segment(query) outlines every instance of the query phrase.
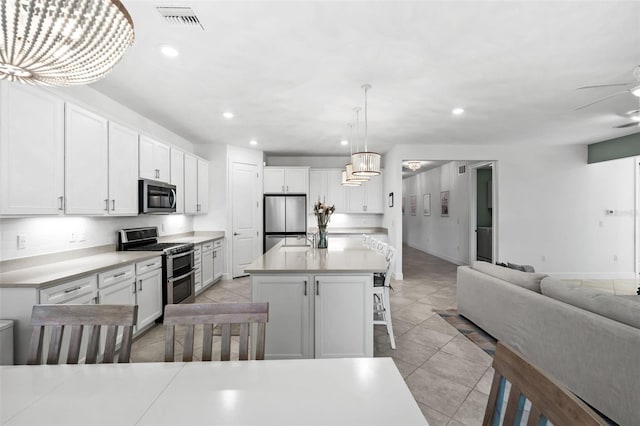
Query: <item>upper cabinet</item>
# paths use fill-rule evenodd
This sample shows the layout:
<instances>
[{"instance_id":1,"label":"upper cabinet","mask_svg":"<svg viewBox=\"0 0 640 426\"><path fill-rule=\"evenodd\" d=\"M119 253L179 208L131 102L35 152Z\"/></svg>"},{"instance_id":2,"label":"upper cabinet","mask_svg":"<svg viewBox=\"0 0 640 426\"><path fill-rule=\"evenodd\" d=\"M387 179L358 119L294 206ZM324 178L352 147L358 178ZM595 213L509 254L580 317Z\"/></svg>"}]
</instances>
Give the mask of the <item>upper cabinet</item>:
<instances>
[{"instance_id":1,"label":"upper cabinet","mask_svg":"<svg viewBox=\"0 0 640 426\"><path fill-rule=\"evenodd\" d=\"M64 102L41 89L37 89L26 85L1 81L0 89L0 215L11 215L62 214L64 209Z\"/></svg>"},{"instance_id":2,"label":"upper cabinet","mask_svg":"<svg viewBox=\"0 0 640 426\"><path fill-rule=\"evenodd\" d=\"M312 169L309 174L309 213L312 213L314 204L319 201L334 205L337 213L346 213L345 198L345 194L344 189L341 184L341 170L337 169Z\"/></svg>"},{"instance_id":3,"label":"upper cabinet","mask_svg":"<svg viewBox=\"0 0 640 426\"><path fill-rule=\"evenodd\" d=\"M109 122L108 144L109 160L108 170L109 208L109 214L118 215L137 215L139 210L138 201L137 181L138 177L137 169L138 165L138 133L132 130L113 122Z\"/></svg>"},{"instance_id":4,"label":"upper cabinet","mask_svg":"<svg viewBox=\"0 0 640 426\"><path fill-rule=\"evenodd\" d=\"M184 199L185 205L184 210L186 214L203 214L208 212L208 192L209 170L209 165L207 161L198 158L192 155L185 153L184 164L184 183L185 187L184 194Z\"/></svg>"},{"instance_id":5,"label":"upper cabinet","mask_svg":"<svg viewBox=\"0 0 640 426\"><path fill-rule=\"evenodd\" d=\"M360 187L344 187L346 210L347 213L384 213L384 206L382 180L381 176L372 176L368 182L364 182Z\"/></svg>"},{"instance_id":6,"label":"upper cabinet","mask_svg":"<svg viewBox=\"0 0 640 426\"><path fill-rule=\"evenodd\" d=\"M170 147L151 138L141 135L139 145L139 178L148 179L169 183L170 181Z\"/></svg>"},{"instance_id":7,"label":"upper cabinet","mask_svg":"<svg viewBox=\"0 0 640 426\"><path fill-rule=\"evenodd\" d=\"M65 116L66 137L65 144L65 212L71 214L81 214L94 215L107 214L109 210L108 187L108 127L107 120L93 113L72 104L67 104Z\"/></svg>"},{"instance_id":8,"label":"upper cabinet","mask_svg":"<svg viewBox=\"0 0 640 426\"><path fill-rule=\"evenodd\" d=\"M309 190L309 167L264 167L263 175L264 181L264 194L308 194Z\"/></svg>"},{"instance_id":9,"label":"upper cabinet","mask_svg":"<svg viewBox=\"0 0 640 426\"><path fill-rule=\"evenodd\" d=\"M170 165L171 172L170 173L170 183L176 186L177 199L176 202L176 213L184 213L185 188L184 181L184 153L181 151L172 147L170 151L171 160Z\"/></svg>"}]
</instances>

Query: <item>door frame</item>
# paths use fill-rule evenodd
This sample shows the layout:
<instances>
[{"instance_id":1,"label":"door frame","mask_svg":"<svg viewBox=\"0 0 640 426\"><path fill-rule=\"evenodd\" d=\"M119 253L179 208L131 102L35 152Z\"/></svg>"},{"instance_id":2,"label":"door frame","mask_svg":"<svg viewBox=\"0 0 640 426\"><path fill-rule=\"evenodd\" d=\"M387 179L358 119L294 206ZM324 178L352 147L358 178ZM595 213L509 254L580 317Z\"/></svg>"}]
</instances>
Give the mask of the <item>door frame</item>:
<instances>
[{"instance_id":1,"label":"door frame","mask_svg":"<svg viewBox=\"0 0 640 426\"><path fill-rule=\"evenodd\" d=\"M635 239L635 277L636 279L640 278L640 155L635 157L635 200L634 216L635 218L634 223L635 233L634 231Z\"/></svg>"},{"instance_id":2,"label":"door frame","mask_svg":"<svg viewBox=\"0 0 640 426\"><path fill-rule=\"evenodd\" d=\"M498 161L494 160L490 160L468 165L471 171L470 176L470 192L469 230L470 234L469 239L469 264L472 264L477 258L477 235L476 231L477 227L477 170L488 165L492 167L492 262L497 262L499 258L498 241L498 236L499 232L498 225L498 217L499 213L498 206Z\"/></svg>"}]
</instances>

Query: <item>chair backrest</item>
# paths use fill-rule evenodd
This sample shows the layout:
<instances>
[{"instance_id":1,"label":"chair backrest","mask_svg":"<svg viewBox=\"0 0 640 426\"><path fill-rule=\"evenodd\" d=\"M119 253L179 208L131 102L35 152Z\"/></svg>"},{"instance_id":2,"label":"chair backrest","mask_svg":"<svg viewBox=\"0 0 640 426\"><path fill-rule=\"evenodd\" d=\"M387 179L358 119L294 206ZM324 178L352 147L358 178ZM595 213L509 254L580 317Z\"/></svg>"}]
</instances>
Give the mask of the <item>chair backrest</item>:
<instances>
[{"instance_id":1,"label":"chair backrest","mask_svg":"<svg viewBox=\"0 0 640 426\"><path fill-rule=\"evenodd\" d=\"M37 305L33 306L31 323L33 328L27 359L27 365L41 364L45 331L47 327L51 330L46 360L46 364L59 364L65 328L71 326L71 331L66 359L66 364L77 364L80 358L80 354L83 332L88 328L88 339L85 363L94 364L99 361L100 339L101 326L106 326L107 330L102 362L111 364L115 360L118 331L118 326L123 328L122 340L117 361L121 363L128 363L130 356L133 328L137 321L138 305L74 305Z\"/></svg>"},{"instance_id":2,"label":"chair backrest","mask_svg":"<svg viewBox=\"0 0 640 426\"><path fill-rule=\"evenodd\" d=\"M524 408L527 399L531 405L526 425L531 426L545 425L549 421L556 425L579 425L583 426L600 425L608 424L585 404L560 384L533 365L520 354L499 341L496 350L493 363L495 372L483 423L483 426L500 425L500 418L504 418L503 425L520 425L523 420ZM503 401L507 399L506 382L511 383L506 406L503 412Z\"/></svg>"},{"instance_id":3,"label":"chair backrest","mask_svg":"<svg viewBox=\"0 0 640 426\"><path fill-rule=\"evenodd\" d=\"M387 265L387 270L385 276L384 286L389 287L391 282L391 276L393 275L393 271L395 263L395 248L389 245L388 244L386 253Z\"/></svg>"},{"instance_id":4,"label":"chair backrest","mask_svg":"<svg viewBox=\"0 0 640 426\"><path fill-rule=\"evenodd\" d=\"M218 325L221 329L221 346L220 361L226 361L230 360L231 334L231 324L240 324L239 360L248 360L249 332L250 324L257 324L256 354L255 360L264 360L265 336L265 328L268 321L268 303L230 303L226 304L202 303L200 304L175 304L167 305L165 309L164 322L166 335L165 346L165 362L173 362L175 342L176 326L181 325L185 327L185 335L183 345L183 361L189 362L193 360L193 353L195 325L203 325L202 361L211 361L213 341L214 325Z\"/></svg>"},{"instance_id":5,"label":"chair backrest","mask_svg":"<svg viewBox=\"0 0 640 426\"><path fill-rule=\"evenodd\" d=\"M365 234L363 234L362 237L362 245L365 247L370 247L370 244L371 238L369 235Z\"/></svg>"}]
</instances>

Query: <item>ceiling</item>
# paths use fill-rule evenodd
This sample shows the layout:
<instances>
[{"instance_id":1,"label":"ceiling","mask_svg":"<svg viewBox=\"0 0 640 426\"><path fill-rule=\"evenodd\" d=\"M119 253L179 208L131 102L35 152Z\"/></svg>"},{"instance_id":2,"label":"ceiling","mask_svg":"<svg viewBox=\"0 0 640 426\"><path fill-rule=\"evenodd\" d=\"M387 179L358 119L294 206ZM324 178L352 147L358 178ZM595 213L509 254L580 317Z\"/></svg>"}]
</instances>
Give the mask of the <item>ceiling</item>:
<instances>
[{"instance_id":1,"label":"ceiling","mask_svg":"<svg viewBox=\"0 0 640 426\"><path fill-rule=\"evenodd\" d=\"M195 143L223 143L249 147L249 139L257 139L257 148L274 155L346 155L350 149L338 143L347 135L347 123L354 120L353 106L363 106L362 82L374 85L369 94L369 149L384 153L395 144L479 145L484 144L569 144L590 143L638 132L640 127L611 128L629 121L623 113L638 108L638 98L626 93L576 112L574 108L619 90L611 87L576 91L580 85L632 81L632 69L640 63L640 2L622 1L519 2L397 1L352 2L272 1L123 1L135 23L136 41L113 72L92 87ZM205 28L172 26L164 20L154 6L191 6ZM162 56L159 48L167 43L181 52L175 59ZM235 119L224 120L223 111L233 111ZM452 108L463 107L466 113L453 116Z\"/></svg>"}]
</instances>

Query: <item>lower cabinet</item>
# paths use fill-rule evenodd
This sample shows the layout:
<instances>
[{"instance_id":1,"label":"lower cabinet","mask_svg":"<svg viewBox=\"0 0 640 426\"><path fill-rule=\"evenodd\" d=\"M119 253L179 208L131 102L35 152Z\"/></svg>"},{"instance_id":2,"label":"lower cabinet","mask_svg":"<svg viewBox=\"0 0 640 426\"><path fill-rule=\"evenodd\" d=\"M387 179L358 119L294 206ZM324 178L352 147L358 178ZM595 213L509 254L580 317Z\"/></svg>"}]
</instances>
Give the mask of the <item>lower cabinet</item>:
<instances>
[{"instance_id":1,"label":"lower cabinet","mask_svg":"<svg viewBox=\"0 0 640 426\"><path fill-rule=\"evenodd\" d=\"M137 280L135 293L136 297L136 303L138 306L138 321L135 330L141 330L155 321L155 319L161 316L163 312L162 293L162 269L157 269L136 277Z\"/></svg>"},{"instance_id":2,"label":"lower cabinet","mask_svg":"<svg viewBox=\"0 0 640 426\"><path fill-rule=\"evenodd\" d=\"M373 357L373 330L372 275L293 275L264 275L251 276L252 302L269 302L269 321L266 327L266 336L265 359L317 358Z\"/></svg>"},{"instance_id":3,"label":"lower cabinet","mask_svg":"<svg viewBox=\"0 0 640 426\"><path fill-rule=\"evenodd\" d=\"M214 260L213 241L202 243L201 262L201 272L202 288L205 288L212 284L214 280Z\"/></svg>"}]
</instances>

